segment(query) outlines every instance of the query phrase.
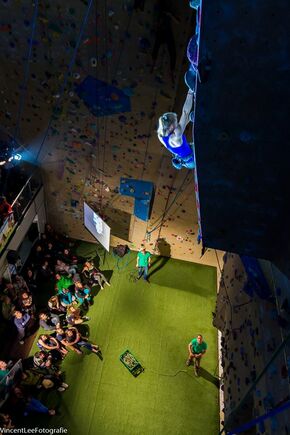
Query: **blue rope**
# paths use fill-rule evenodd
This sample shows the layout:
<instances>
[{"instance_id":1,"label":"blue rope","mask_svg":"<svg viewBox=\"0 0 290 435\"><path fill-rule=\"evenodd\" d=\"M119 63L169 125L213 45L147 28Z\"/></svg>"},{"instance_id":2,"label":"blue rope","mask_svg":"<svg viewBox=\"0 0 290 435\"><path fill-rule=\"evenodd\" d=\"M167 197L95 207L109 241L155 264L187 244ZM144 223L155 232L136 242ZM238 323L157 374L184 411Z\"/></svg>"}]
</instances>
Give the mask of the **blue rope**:
<instances>
[{"instance_id":1,"label":"blue rope","mask_svg":"<svg viewBox=\"0 0 290 435\"><path fill-rule=\"evenodd\" d=\"M198 182L197 165L195 147L194 131L195 127L196 107L197 91L198 81L200 81L200 76L197 68L197 76L199 80L196 80L195 84L194 95L194 105L193 109L192 128L192 136L193 140L192 145L193 152L195 164L195 168L192 170L195 184L195 192L197 209L198 217L198 238L197 236L198 245L202 240L201 216L200 207L199 193ZM199 6L196 11L196 23L197 45L197 66L199 63L200 41L201 28L202 6L202 0L201 0Z\"/></svg>"},{"instance_id":2,"label":"blue rope","mask_svg":"<svg viewBox=\"0 0 290 435\"><path fill-rule=\"evenodd\" d=\"M20 123L23 110L24 106L25 99L27 92L27 85L29 77L30 67L30 62L32 53L32 49L35 32L38 13L38 0L35 0L34 12L32 21L30 38L27 58L25 71L23 84L22 84L21 88L22 90L22 94L20 100L18 111L17 118L13 140L13 150L14 148L14 144L16 143L20 128Z\"/></svg>"},{"instance_id":3,"label":"blue rope","mask_svg":"<svg viewBox=\"0 0 290 435\"><path fill-rule=\"evenodd\" d=\"M68 79L72 71L80 44L82 39L85 27L89 16L90 10L94 0L90 0L90 2L88 5L86 13L83 19L81 27L77 41L70 61L68 67L67 71L65 75L63 83L58 93L59 95L58 102L54 107L45 133L36 156L36 163L38 160L39 156L48 134L54 117L55 111L58 107L65 90L66 84L67 86Z\"/></svg>"}]
</instances>

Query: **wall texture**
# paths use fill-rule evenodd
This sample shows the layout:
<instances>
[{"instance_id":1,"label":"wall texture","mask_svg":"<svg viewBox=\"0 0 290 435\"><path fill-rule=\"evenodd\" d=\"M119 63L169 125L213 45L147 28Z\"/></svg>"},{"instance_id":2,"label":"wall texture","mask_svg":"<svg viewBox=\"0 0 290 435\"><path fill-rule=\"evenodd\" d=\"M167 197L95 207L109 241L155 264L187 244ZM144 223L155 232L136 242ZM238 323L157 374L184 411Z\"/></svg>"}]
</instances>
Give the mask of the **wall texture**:
<instances>
[{"instance_id":1,"label":"wall texture","mask_svg":"<svg viewBox=\"0 0 290 435\"><path fill-rule=\"evenodd\" d=\"M221 362L223 370L222 388L224 395L224 404L225 422L229 422L229 417L233 416L228 428L234 429L245 423L268 412L281 404L289 398L289 346L285 347L272 361L268 368L256 385L251 390L252 386L265 367L271 360L276 350L289 332L288 311L285 310L285 300L289 298L289 281L275 267L272 272L269 262L262 261L262 267L272 292L272 297L267 300L261 298L255 293L251 296L243 291L248 278L241 260L238 255L227 253L224 258L223 271L218 293L214 324L222 333L221 347ZM289 410L265 421L264 426L257 426L249 433L256 434L280 434L289 432ZM238 406L242 402L243 406Z\"/></svg>"},{"instance_id":2,"label":"wall texture","mask_svg":"<svg viewBox=\"0 0 290 435\"><path fill-rule=\"evenodd\" d=\"M167 45L161 46L156 64L154 69L151 55L156 33L156 1L146 0L144 11L135 10L133 1L125 0L109 3L102 0L93 3L73 69L63 93L60 92L79 33L88 1L74 0L67 2L41 0L33 45L30 72L23 112L19 128L19 142L25 146L24 158L32 159L36 157L44 172L49 220L57 229L77 238L91 240L91 235L83 228L83 200L87 201L105 216L114 221L114 227L122 227L128 236L122 239L130 242L133 249L138 247L145 235L146 230L155 228L160 223L165 207L170 206L163 225L155 230L147 241L147 247L153 250L158 244L161 253L188 260L215 264L215 252L210 250L201 258L201 245L197 245L197 220L193 177L184 170L177 172L172 168L169 155L158 141L156 135L157 118L165 111L179 109L187 91L183 81L182 63L186 57L186 44L194 29L190 8L187 1L174 4L176 16L180 22L171 20L177 49L177 59L175 71L175 83L171 80ZM0 113L2 127L14 135L19 104L22 90L33 11L33 4L28 0L23 2L13 1L1 1L0 45L2 58L0 69L2 103ZM121 197L118 193L119 180L121 176L151 181L157 186L151 219L147 224L133 217L133 203L131 198ZM113 237L113 245L120 240Z\"/></svg>"}]
</instances>

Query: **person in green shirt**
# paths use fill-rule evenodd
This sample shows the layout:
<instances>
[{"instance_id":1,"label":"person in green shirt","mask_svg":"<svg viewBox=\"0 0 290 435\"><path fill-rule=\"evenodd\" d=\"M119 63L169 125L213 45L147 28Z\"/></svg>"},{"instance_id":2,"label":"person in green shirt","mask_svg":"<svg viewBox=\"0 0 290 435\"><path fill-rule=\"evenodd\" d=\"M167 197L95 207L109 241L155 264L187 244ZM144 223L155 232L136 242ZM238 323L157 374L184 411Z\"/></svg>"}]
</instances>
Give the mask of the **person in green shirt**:
<instances>
[{"instance_id":1,"label":"person in green shirt","mask_svg":"<svg viewBox=\"0 0 290 435\"><path fill-rule=\"evenodd\" d=\"M202 335L200 333L198 336L191 341L188 345L188 349L189 355L187 360L186 363L187 366L191 365L192 360L194 363L194 371L196 376L198 376L198 370L199 372L201 358L203 357L207 349L207 345L203 339Z\"/></svg>"},{"instance_id":2,"label":"person in green shirt","mask_svg":"<svg viewBox=\"0 0 290 435\"><path fill-rule=\"evenodd\" d=\"M151 253L147 252L144 246L143 245L137 255L137 261L136 266L138 269L138 278L139 280L143 274L143 276L144 280L149 283L148 276L148 270L151 264Z\"/></svg>"}]
</instances>

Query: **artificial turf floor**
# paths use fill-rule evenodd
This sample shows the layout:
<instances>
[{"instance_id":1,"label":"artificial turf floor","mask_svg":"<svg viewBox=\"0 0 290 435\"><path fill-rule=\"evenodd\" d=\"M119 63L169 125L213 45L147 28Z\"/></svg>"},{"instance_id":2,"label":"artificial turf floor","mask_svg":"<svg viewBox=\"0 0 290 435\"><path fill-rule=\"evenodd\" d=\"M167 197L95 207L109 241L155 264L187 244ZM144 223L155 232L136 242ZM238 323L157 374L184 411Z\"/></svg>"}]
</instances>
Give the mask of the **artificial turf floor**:
<instances>
[{"instance_id":1,"label":"artificial turf floor","mask_svg":"<svg viewBox=\"0 0 290 435\"><path fill-rule=\"evenodd\" d=\"M71 435L152 434L170 434L213 435L218 433L218 389L215 378L217 366L217 333L211 323L216 297L216 268L176 260L154 257L149 284L141 280L134 283L136 254L130 252L130 256L120 260L118 269L115 258L107 255L101 268L110 279L111 287L106 286L94 297L94 304L89 311L90 320L87 325L91 342L99 344L102 350L103 361L94 354L77 355L71 351L62 364L62 369L66 375L66 381L71 387L64 393L50 393L50 400L57 400L59 414L49 420L51 427L66 427ZM192 367L186 367L187 345L198 333L202 333L208 345L208 351L202 362L201 377L195 378ZM131 350L146 370L135 379L119 360L120 354L127 349ZM87 257L93 245L81 243L78 249L78 254Z\"/></svg>"}]
</instances>

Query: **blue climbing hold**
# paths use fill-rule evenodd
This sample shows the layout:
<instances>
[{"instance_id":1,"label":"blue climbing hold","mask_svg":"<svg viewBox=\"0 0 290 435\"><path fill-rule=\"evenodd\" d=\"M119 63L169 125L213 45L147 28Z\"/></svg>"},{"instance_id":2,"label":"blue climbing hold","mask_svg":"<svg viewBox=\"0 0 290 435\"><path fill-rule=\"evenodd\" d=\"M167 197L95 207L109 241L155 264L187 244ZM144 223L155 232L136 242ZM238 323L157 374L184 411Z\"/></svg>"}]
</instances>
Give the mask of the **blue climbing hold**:
<instances>
[{"instance_id":1,"label":"blue climbing hold","mask_svg":"<svg viewBox=\"0 0 290 435\"><path fill-rule=\"evenodd\" d=\"M191 65L197 67L198 63L198 36L196 33L190 40L187 47L187 57Z\"/></svg>"},{"instance_id":2,"label":"blue climbing hold","mask_svg":"<svg viewBox=\"0 0 290 435\"><path fill-rule=\"evenodd\" d=\"M184 77L185 83L192 92L195 92L196 87L197 75L197 70L191 66L187 72L186 72Z\"/></svg>"}]
</instances>

